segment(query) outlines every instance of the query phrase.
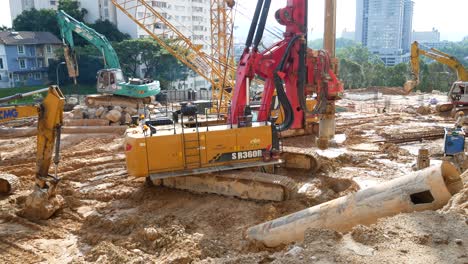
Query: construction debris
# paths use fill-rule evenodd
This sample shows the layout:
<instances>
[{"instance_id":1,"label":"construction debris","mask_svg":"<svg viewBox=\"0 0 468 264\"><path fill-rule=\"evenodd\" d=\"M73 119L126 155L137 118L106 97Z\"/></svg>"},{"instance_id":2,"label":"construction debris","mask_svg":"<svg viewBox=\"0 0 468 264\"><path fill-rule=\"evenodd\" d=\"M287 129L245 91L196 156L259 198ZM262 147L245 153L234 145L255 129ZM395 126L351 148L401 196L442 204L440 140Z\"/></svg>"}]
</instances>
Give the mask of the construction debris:
<instances>
[{"instance_id":1,"label":"construction debris","mask_svg":"<svg viewBox=\"0 0 468 264\"><path fill-rule=\"evenodd\" d=\"M19 178L14 175L10 174L0 173L0 195L3 195L12 194L19 186L20 181Z\"/></svg>"},{"instance_id":2,"label":"construction debris","mask_svg":"<svg viewBox=\"0 0 468 264\"><path fill-rule=\"evenodd\" d=\"M417 162L417 170L425 169L426 168L430 166L429 150L427 149L421 148L423 149L419 149L418 153Z\"/></svg>"}]
</instances>

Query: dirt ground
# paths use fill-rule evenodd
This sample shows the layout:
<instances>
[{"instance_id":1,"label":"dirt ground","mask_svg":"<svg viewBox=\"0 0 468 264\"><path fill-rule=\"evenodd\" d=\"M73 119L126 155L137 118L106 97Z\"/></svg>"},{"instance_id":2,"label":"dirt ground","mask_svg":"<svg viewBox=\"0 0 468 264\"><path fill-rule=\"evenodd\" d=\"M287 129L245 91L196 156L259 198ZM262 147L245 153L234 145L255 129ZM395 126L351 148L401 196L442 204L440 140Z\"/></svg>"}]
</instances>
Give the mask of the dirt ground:
<instances>
[{"instance_id":1,"label":"dirt ground","mask_svg":"<svg viewBox=\"0 0 468 264\"><path fill-rule=\"evenodd\" d=\"M468 263L468 186L458 194L442 210L398 215L382 219L372 226L357 226L351 232L343 234L328 230L308 230L305 241L272 249L252 244L243 238L248 227L336 198L345 194L403 176L413 171L418 149L424 147L429 148L433 164L443 159L442 138L397 144L384 143L386 135L424 132L434 128L452 125L453 120L433 113L425 115L406 110L435 96L442 102L444 95L406 96L386 95L376 101L343 99L338 105L348 110L338 114L337 131L343 140L324 152L317 150L310 136L286 139L283 144L287 147L315 151L323 165L316 174L285 171L281 173L296 178L298 182L312 185L305 198L279 202L250 201L210 194L198 194L161 187L147 187L142 179L134 179L127 175L123 150L123 137L115 135L63 135L62 156L59 172L61 177L60 194L66 199L66 207L48 220L32 222L16 215L32 185L35 166L35 138L0 139L0 171L21 177L20 189L12 195L0 198L0 263L264 263Z\"/></svg>"}]
</instances>

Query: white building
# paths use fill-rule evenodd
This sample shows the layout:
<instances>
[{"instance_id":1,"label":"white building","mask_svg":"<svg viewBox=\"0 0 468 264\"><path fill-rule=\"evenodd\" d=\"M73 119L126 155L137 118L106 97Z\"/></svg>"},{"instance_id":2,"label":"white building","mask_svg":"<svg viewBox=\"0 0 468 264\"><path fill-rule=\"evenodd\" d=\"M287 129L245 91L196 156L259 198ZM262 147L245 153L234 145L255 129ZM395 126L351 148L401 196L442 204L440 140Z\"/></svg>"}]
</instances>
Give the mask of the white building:
<instances>
[{"instance_id":1,"label":"white building","mask_svg":"<svg viewBox=\"0 0 468 264\"><path fill-rule=\"evenodd\" d=\"M162 15L185 36L189 38L195 45L200 45L205 53L211 54L210 0L166 0L164 1L150 1L152 8ZM131 20L121 11L117 9L117 27L123 32L128 34L133 38L141 38L150 37L148 33ZM170 88L181 89L193 89L198 90L201 88L209 88L210 83L203 78L196 75L191 75L186 80L173 83ZM168 31L166 26L157 22L151 30L158 35L163 35L168 38L176 37ZM137 10L136 15L137 19L143 18L145 15L143 10ZM145 69L141 69L143 74Z\"/></svg>"},{"instance_id":2,"label":"white building","mask_svg":"<svg viewBox=\"0 0 468 264\"><path fill-rule=\"evenodd\" d=\"M89 23L93 23L97 20L108 20L113 23L117 25L117 16L116 7L112 4L111 0L79 0L81 7L87 10L88 12L85 17L85 21Z\"/></svg>"},{"instance_id":3,"label":"white building","mask_svg":"<svg viewBox=\"0 0 468 264\"><path fill-rule=\"evenodd\" d=\"M86 22L92 23L99 19L104 20L108 20L115 24L117 23L116 9L111 2L111 0L78 0L82 8L85 8L88 12L85 18ZM38 10L43 9L52 9L57 10L59 4L59 0L9 0L10 4L10 12L12 21L21 13L26 10L30 10L34 8Z\"/></svg>"},{"instance_id":4,"label":"white building","mask_svg":"<svg viewBox=\"0 0 468 264\"><path fill-rule=\"evenodd\" d=\"M26 10L30 10L34 8L39 10L42 9L54 9L56 10L58 6L58 0L9 0L10 8L10 13L12 21L20 14L24 11Z\"/></svg>"},{"instance_id":5,"label":"white building","mask_svg":"<svg viewBox=\"0 0 468 264\"><path fill-rule=\"evenodd\" d=\"M412 34L412 42L417 41L420 43L435 43L440 42L440 33L437 29L433 28L432 31L413 31Z\"/></svg>"}]
</instances>

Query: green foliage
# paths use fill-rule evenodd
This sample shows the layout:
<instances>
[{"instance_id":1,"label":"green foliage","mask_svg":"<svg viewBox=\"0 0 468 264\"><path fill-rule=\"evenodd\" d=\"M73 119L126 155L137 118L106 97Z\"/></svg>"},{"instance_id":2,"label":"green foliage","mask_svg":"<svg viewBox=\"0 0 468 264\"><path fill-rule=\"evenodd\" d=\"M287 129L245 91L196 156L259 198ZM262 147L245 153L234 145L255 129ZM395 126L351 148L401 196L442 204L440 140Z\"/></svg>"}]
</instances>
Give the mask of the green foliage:
<instances>
[{"instance_id":1,"label":"green foliage","mask_svg":"<svg viewBox=\"0 0 468 264\"><path fill-rule=\"evenodd\" d=\"M32 9L30 10L25 10L13 20L13 26L14 30L19 31L46 31L51 32L55 35L59 37L60 35L58 25L56 21L55 11L51 9L42 9L40 10Z\"/></svg>"},{"instance_id":2,"label":"green foliage","mask_svg":"<svg viewBox=\"0 0 468 264\"><path fill-rule=\"evenodd\" d=\"M24 11L13 20L13 26L14 30L19 31L47 31L52 33L60 38L60 31L56 19L56 11L52 9L44 9L38 10L33 8L33 9ZM85 9L79 9L79 1L67 0L60 0L58 8L66 12L77 19L82 21L87 12Z\"/></svg>"},{"instance_id":3,"label":"green foliage","mask_svg":"<svg viewBox=\"0 0 468 264\"><path fill-rule=\"evenodd\" d=\"M340 58L340 78L344 81L345 87L349 89L356 88L374 86L402 86L406 80L409 69L407 64L400 64L390 67L386 67L378 56L369 52L369 50L361 45L354 45L337 50L337 57Z\"/></svg>"},{"instance_id":4,"label":"green foliage","mask_svg":"<svg viewBox=\"0 0 468 264\"><path fill-rule=\"evenodd\" d=\"M337 50L348 47L356 45L357 43L353 40L348 39L344 38L337 38L336 41L336 48ZM309 41L308 46L313 49L323 49L323 39L317 39Z\"/></svg>"},{"instance_id":5,"label":"green foliage","mask_svg":"<svg viewBox=\"0 0 468 264\"><path fill-rule=\"evenodd\" d=\"M58 10L62 10L74 18L79 21L83 21L85 16L88 12L86 9L80 8L80 4L79 1L73 0L60 0L59 3Z\"/></svg>"},{"instance_id":6,"label":"green foliage","mask_svg":"<svg viewBox=\"0 0 468 264\"><path fill-rule=\"evenodd\" d=\"M464 66L468 68L468 36L466 37L465 37L463 41L459 42L453 42L440 49L440 50L457 58Z\"/></svg>"},{"instance_id":7,"label":"green foliage","mask_svg":"<svg viewBox=\"0 0 468 264\"><path fill-rule=\"evenodd\" d=\"M312 49L318 50L319 49L323 49L323 39L316 39L314 40L309 40L308 43L308 47Z\"/></svg>"},{"instance_id":8,"label":"green foliage","mask_svg":"<svg viewBox=\"0 0 468 264\"><path fill-rule=\"evenodd\" d=\"M122 69L126 76L138 76L137 70L139 65L143 65L146 70L144 78L152 78L160 81L163 88L168 87L165 84L173 80L186 78L188 74L188 68L182 64L173 56L160 46L158 43L151 39L133 39L129 40L125 40L114 45L114 47L120 59Z\"/></svg>"},{"instance_id":9,"label":"green foliage","mask_svg":"<svg viewBox=\"0 0 468 264\"><path fill-rule=\"evenodd\" d=\"M116 26L108 20L97 20L94 24L90 24L89 26L105 36L109 41L115 41L119 42L128 39L130 39L130 35L120 32Z\"/></svg>"},{"instance_id":10,"label":"green foliage","mask_svg":"<svg viewBox=\"0 0 468 264\"><path fill-rule=\"evenodd\" d=\"M397 87L402 86L410 77L410 68L409 64L403 63L390 67L385 67L380 58L367 50L367 48L360 45L356 45L337 50L337 57L340 58L340 77L344 82L346 89L374 86L382 86ZM435 89L443 91L447 91L451 85L457 78L456 73L445 65L430 60L420 59L420 83L417 89L428 92ZM442 50L447 53L456 56L460 61L467 62L463 59L468 57L468 41L456 43L452 43Z\"/></svg>"},{"instance_id":11,"label":"green foliage","mask_svg":"<svg viewBox=\"0 0 468 264\"><path fill-rule=\"evenodd\" d=\"M100 52L93 46L87 46L81 47L76 47L77 58L79 70L79 75L77 79L78 83L83 85L94 86L96 85L96 76L97 72L104 67L103 60ZM53 61L49 64L48 73L50 83L56 83L57 75L56 76L58 63L65 61L63 55L63 49L57 50L57 60ZM59 76L59 80L61 85L71 85L73 81L68 75L66 65L60 65L58 70Z\"/></svg>"},{"instance_id":12,"label":"green foliage","mask_svg":"<svg viewBox=\"0 0 468 264\"><path fill-rule=\"evenodd\" d=\"M71 84L67 85L62 85L61 83L60 87L61 91L66 95L75 94L96 94L96 89L95 85L80 85L82 84L74 85ZM34 91L41 89L46 87L43 85L41 86L32 86L9 88L4 88L0 89L0 98L6 97L20 93L24 93ZM28 104L42 101L45 96L48 92L42 92L44 93L37 94L20 99L9 102L9 104Z\"/></svg>"}]
</instances>

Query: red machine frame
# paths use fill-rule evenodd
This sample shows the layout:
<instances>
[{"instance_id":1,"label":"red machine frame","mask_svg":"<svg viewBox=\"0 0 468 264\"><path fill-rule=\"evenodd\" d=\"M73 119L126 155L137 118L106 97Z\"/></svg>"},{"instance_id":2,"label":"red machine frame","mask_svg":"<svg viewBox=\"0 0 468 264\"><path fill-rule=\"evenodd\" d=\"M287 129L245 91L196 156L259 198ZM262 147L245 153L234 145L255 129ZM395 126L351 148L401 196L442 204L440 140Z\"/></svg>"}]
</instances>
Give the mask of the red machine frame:
<instances>
[{"instance_id":1,"label":"red machine frame","mask_svg":"<svg viewBox=\"0 0 468 264\"><path fill-rule=\"evenodd\" d=\"M308 5L307 0L287 0L287 6L278 10L275 14L276 20L282 25L286 26L283 39L264 51L259 52L258 46L262 38L271 0L258 0L254 16L244 50L238 65L236 83L231 104L230 122L236 124L239 116L243 116L249 103L248 92L251 80L258 76L264 79L265 83L258 117L258 121L266 121L270 119L270 112L275 89L277 93L279 101L282 106L285 117L283 123L277 127L281 131L289 129L299 129L305 127L306 115L312 115L325 114L327 104L339 99L344 87L335 74L328 52L323 50L315 51L307 48L307 11ZM317 101L316 107L312 110L307 109L306 102L307 97L311 98L315 97Z\"/></svg>"}]
</instances>

